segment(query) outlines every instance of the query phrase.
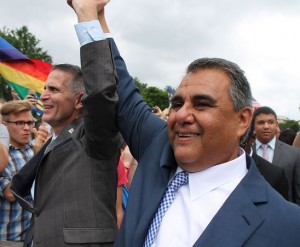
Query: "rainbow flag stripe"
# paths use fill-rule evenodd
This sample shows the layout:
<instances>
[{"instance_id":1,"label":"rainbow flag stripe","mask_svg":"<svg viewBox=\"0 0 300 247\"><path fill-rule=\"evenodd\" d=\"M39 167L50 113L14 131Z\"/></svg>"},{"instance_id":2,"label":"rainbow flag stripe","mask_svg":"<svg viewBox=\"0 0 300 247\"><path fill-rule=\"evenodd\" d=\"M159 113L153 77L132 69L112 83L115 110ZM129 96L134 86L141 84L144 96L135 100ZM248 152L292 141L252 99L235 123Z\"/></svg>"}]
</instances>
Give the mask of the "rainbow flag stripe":
<instances>
[{"instance_id":1,"label":"rainbow flag stripe","mask_svg":"<svg viewBox=\"0 0 300 247\"><path fill-rule=\"evenodd\" d=\"M8 42L4 39L5 38L0 37L0 61L4 61L18 59L28 59L28 57L23 54Z\"/></svg>"},{"instance_id":2,"label":"rainbow flag stripe","mask_svg":"<svg viewBox=\"0 0 300 247\"><path fill-rule=\"evenodd\" d=\"M0 62L0 73L7 83L15 89L18 93L21 98L24 98L27 94L28 89L34 90L39 94L43 93L44 88L44 84L51 69L52 65L40 60L36 60L30 59L32 60L13 60L5 62Z\"/></svg>"},{"instance_id":3,"label":"rainbow flag stripe","mask_svg":"<svg viewBox=\"0 0 300 247\"><path fill-rule=\"evenodd\" d=\"M21 99L25 98L29 89L36 91L39 96L44 90L44 84L51 69L52 65L48 63L41 60L29 59L23 54L1 37L0 38L0 74L3 78L19 95Z\"/></svg>"}]
</instances>

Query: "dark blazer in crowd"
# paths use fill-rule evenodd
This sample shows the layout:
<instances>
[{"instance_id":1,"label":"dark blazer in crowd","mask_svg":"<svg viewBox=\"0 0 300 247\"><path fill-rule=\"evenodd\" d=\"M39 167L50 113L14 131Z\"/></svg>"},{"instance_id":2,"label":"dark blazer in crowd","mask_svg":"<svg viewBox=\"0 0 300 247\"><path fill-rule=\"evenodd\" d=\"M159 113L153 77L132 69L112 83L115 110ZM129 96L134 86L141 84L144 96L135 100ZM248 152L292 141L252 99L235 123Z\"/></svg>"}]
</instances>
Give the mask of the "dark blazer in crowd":
<instances>
[{"instance_id":1,"label":"dark blazer in crowd","mask_svg":"<svg viewBox=\"0 0 300 247\"><path fill-rule=\"evenodd\" d=\"M287 200L288 200L288 195L289 187L288 182L283 169L274 165L261 157L255 153L252 153L252 157L259 171L269 184L277 191Z\"/></svg>"},{"instance_id":2,"label":"dark blazer in crowd","mask_svg":"<svg viewBox=\"0 0 300 247\"><path fill-rule=\"evenodd\" d=\"M300 149L298 149L294 147L282 142L276 139L274 154L272 162L271 161L272 164L281 168L285 171L285 174L289 184L289 195L288 200L297 204L300 205ZM254 153L256 150L256 146L254 143L253 149Z\"/></svg>"}]
</instances>

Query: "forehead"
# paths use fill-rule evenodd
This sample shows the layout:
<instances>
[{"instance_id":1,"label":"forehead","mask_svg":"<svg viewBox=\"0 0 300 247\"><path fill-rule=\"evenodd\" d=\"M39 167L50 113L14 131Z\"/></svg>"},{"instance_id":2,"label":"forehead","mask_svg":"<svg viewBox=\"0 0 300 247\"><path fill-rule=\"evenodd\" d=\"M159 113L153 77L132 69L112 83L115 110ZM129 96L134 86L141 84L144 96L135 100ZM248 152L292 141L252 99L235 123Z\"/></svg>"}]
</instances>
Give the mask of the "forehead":
<instances>
[{"instance_id":1,"label":"forehead","mask_svg":"<svg viewBox=\"0 0 300 247\"><path fill-rule=\"evenodd\" d=\"M176 95L184 93L195 94L217 93L221 93L224 95L229 95L224 93L229 91L229 86L230 88L231 81L227 74L221 70L217 69L202 69L195 72L191 72L187 74L183 79L178 88L175 94Z\"/></svg>"},{"instance_id":2,"label":"forehead","mask_svg":"<svg viewBox=\"0 0 300 247\"><path fill-rule=\"evenodd\" d=\"M47 79L45 83L45 84L49 85L48 84L52 85L52 84L64 86L68 86L68 82L72 79L72 74L68 72L57 69L50 72Z\"/></svg>"},{"instance_id":3,"label":"forehead","mask_svg":"<svg viewBox=\"0 0 300 247\"><path fill-rule=\"evenodd\" d=\"M275 120L276 122L276 119L274 115L270 113L270 114L261 113L257 115L255 119L256 123L258 121L262 121Z\"/></svg>"},{"instance_id":4,"label":"forehead","mask_svg":"<svg viewBox=\"0 0 300 247\"><path fill-rule=\"evenodd\" d=\"M26 118L26 119L29 118L27 119L32 119L32 115L31 111L21 111L23 112L12 113L10 114L10 118L13 119L21 119L22 117L22 120Z\"/></svg>"}]
</instances>

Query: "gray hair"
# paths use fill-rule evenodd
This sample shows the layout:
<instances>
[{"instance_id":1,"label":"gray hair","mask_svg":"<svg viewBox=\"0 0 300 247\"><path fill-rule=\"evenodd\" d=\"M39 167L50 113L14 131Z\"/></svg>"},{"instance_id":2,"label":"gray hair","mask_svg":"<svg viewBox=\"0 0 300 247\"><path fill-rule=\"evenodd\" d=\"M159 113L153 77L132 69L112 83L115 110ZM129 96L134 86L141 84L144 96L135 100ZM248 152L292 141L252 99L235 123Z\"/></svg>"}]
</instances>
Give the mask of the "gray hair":
<instances>
[{"instance_id":1,"label":"gray hair","mask_svg":"<svg viewBox=\"0 0 300 247\"><path fill-rule=\"evenodd\" d=\"M83 77L81 69L79 66L68 64L57 64L52 67L51 71L58 70L69 73L72 75L73 79L68 83L69 88L72 93L85 92L84 84L83 81Z\"/></svg>"},{"instance_id":2,"label":"gray hair","mask_svg":"<svg viewBox=\"0 0 300 247\"><path fill-rule=\"evenodd\" d=\"M229 90L229 94L231 99L233 103L234 109L236 111L240 110L245 107L252 107L252 103L253 99L249 82L248 81L244 74L244 71L236 64L230 61L224 59L218 58L201 58L192 62L188 67L186 73L195 72L202 69L217 69L221 70L227 74L231 80L231 85Z\"/></svg>"}]
</instances>

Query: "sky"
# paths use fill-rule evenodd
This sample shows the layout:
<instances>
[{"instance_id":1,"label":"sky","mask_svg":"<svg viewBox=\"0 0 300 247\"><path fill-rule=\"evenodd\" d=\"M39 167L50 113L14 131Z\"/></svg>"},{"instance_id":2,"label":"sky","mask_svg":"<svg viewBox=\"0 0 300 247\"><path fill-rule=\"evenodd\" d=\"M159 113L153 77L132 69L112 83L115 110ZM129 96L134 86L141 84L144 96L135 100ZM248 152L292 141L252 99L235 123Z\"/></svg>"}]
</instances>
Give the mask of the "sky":
<instances>
[{"instance_id":1,"label":"sky","mask_svg":"<svg viewBox=\"0 0 300 247\"><path fill-rule=\"evenodd\" d=\"M149 86L153 86L163 89L168 85L176 88L182 80L187 66L194 60L201 57L219 57L235 62L244 70L252 89L253 96L261 105L268 106L274 109L277 115L284 116L292 120L300 120L300 0L152 0L111 0L106 7L106 17L112 34L127 65L130 74ZM66 0L53 0L49 1L33 0L0 0L1 5L0 14L0 28L16 29L24 25L41 41L40 45L53 59L53 63L71 63L80 65L79 44L75 33L74 26L77 22L76 16L72 9L66 4Z\"/></svg>"}]
</instances>

